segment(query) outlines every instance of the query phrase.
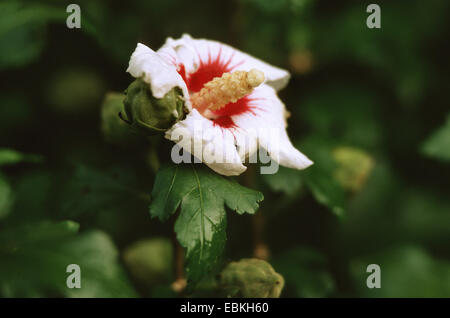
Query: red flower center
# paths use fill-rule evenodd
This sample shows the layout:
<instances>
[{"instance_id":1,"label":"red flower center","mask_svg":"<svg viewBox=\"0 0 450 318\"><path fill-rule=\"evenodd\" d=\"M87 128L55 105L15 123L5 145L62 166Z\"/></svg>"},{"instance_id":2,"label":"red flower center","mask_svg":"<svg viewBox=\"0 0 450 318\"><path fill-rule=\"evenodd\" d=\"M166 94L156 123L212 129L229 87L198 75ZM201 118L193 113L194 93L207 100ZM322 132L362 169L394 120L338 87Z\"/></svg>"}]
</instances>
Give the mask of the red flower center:
<instances>
[{"instance_id":1,"label":"red flower center","mask_svg":"<svg viewBox=\"0 0 450 318\"><path fill-rule=\"evenodd\" d=\"M185 67L182 63L177 66L177 70L185 82L190 93L195 93L201 90L205 84L209 82L216 77L220 77L225 73L231 72L235 68L243 63L241 62L235 65L231 65L233 55L227 60L222 59L221 50L218 53L214 58L209 53L206 61L200 59L200 64L196 71L188 74L187 75ZM253 99L248 95L241 98L237 102L227 104L221 108L212 112L214 116L210 118L215 124L223 128L232 128L237 126L232 120L232 116L239 115L248 112L253 113L254 106L250 105ZM197 108L194 104L193 108Z\"/></svg>"}]
</instances>

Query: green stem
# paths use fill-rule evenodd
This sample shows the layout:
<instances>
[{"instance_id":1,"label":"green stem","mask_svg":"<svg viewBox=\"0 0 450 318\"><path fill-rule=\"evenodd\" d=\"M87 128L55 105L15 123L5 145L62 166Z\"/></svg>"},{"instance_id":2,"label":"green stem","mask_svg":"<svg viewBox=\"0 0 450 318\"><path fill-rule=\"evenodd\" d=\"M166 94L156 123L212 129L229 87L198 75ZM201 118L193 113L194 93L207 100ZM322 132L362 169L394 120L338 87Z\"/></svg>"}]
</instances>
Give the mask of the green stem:
<instances>
[{"instance_id":1,"label":"green stem","mask_svg":"<svg viewBox=\"0 0 450 318\"><path fill-rule=\"evenodd\" d=\"M171 239L173 248L173 255L174 263L173 267L174 275L174 281L171 286L172 290L179 294L183 292L186 286L186 282L184 270L184 250L178 241L174 231Z\"/></svg>"},{"instance_id":2,"label":"green stem","mask_svg":"<svg viewBox=\"0 0 450 318\"><path fill-rule=\"evenodd\" d=\"M251 223L253 239L253 257L260 259L266 260L270 257L270 252L268 247L265 242L265 231L266 217L260 205L259 211L251 217ZM256 173L257 173L255 165L250 165L244 175L244 184L248 187L253 189L256 188Z\"/></svg>"}]
</instances>

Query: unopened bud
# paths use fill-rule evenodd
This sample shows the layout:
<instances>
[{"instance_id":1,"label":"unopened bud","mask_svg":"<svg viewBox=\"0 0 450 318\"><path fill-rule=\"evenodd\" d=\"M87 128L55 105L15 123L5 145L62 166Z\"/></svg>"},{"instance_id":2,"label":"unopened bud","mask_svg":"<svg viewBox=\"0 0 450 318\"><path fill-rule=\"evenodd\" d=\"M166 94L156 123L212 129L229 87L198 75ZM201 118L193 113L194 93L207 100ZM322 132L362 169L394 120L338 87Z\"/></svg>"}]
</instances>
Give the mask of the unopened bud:
<instances>
[{"instance_id":1,"label":"unopened bud","mask_svg":"<svg viewBox=\"0 0 450 318\"><path fill-rule=\"evenodd\" d=\"M131 83L127 90L124 102L126 115L127 119L124 119L131 125L148 134L153 134L165 131L171 127L177 122L185 118L184 101L181 89L177 87L173 88L160 99L154 97L148 84L141 80L140 78Z\"/></svg>"},{"instance_id":2,"label":"unopened bud","mask_svg":"<svg viewBox=\"0 0 450 318\"><path fill-rule=\"evenodd\" d=\"M343 188L355 192L361 189L365 183L374 166L374 161L371 156L362 150L349 147L336 147L333 152L333 156L338 165L338 166L334 172L334 176Z\"/></svg>"},{"instance_id":3,"label":"unopened bud","mask_svg":"<svg viewBox=\"0 0 450 318\"><path fill-rule=\"evenodd\" d=\"M172 278L172 269L173 265L172 248L170 240L163 238L153 238L139 241L126 248L123 255L123 260L132 277L143 286L150 287L156 284L169 283Z\"/></svg>"},{"instance_id":4,"label":"unopened bud","mask_svg":"<svg viewBox=\"0 0 450 318\"><path fill-rule=\"evenodd\" d=\"M252 259L243 259L237 262L232 262L220 273L220 282L222 287L227 292L227 296L250 298L277 298L279 297L284 286L284 278L274 270L272 266L268 262L254 258Z\"/></svg>"}]
</instances>

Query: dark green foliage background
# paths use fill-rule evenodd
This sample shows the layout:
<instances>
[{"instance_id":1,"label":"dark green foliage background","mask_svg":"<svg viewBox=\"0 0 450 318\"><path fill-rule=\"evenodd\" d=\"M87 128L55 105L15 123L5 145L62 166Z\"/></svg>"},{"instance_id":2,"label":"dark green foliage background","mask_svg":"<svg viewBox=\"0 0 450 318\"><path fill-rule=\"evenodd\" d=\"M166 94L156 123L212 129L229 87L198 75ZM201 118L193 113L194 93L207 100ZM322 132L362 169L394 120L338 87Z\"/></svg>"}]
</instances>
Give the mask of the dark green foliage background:
<instances>
[{"instance_id":1,"label":"dark green foliage background","mask_svg":"<svg viewBox=\"0 0 450 318\"><path fill-rule=\"evenodd\" d=\"M370 30L365 26L369 1L281 0L187 1L183 0L77 1L81 8L82 28L70 30L65 25L67 1L23 1L5 0L0 3L0 146L36 156L0 151L0 297L26 296L106 297L173 296L168 287L170 280L146 285L134 277L122 257L125 249L139 239L172 236L173 223L151 219L148 209L156 165L149 154L169 157L171 144L167 142L148 144L136 140L120 147L107 143L101 133L100 104L108 91L122 92L133 80L126 70L129 58L138 41L157 49L168 36L177 37L184 33L225 42L271 63L290 70L293 76L287 88L280 93L291 113L288 130L294 144L315 161L315 165L302 173L281 168L278 175L259 177L253 187L265 195L258 212L266 215L266 239L271 251L270 262L286 281L283 297L450 297L450 118L448 95L450 84L449 39L450 3L442 0L374 1L381 6L382 28ZM334 180L332 150L337 146L348 146L363 150L371 156L375 164L366 184L358 192L348 193ZM252 238L249 229L251 216L228 212L225 262L252 256ZM65 267L72 263L81 264L83 271L83 288L74 291L65 287ZM366 265L379 264L382 270L382 289L366 288ZM203 296L215 296L206 282L199 293Z\"/></svg>"}]
</instances>

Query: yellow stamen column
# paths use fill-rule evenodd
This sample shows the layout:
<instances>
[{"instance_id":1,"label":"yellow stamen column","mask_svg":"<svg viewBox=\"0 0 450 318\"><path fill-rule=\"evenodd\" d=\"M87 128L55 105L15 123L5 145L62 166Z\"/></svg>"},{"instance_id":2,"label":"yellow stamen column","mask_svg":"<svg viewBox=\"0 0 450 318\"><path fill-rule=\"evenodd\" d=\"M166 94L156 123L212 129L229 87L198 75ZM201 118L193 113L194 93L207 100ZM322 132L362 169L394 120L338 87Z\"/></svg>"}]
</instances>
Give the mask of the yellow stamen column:
<instances>
[{"instance_id":1,"label":"yellow stamen column","mask_svg":"<svg viewBox=\"0 0 450 318\"><path fill-rule=\"evenodd\" d=\"M203 88L198 92L191 95L191 101L194 107L201 113L207 109L217 110L231 102L235 102L246 95L252 92L254 88L260 85L264 80L264 74L260 70L253 69L248 72L244 71L236 71L232 73L224 73L221 77L217 77L205 84Z\"/></svg>"}]
</instances>

